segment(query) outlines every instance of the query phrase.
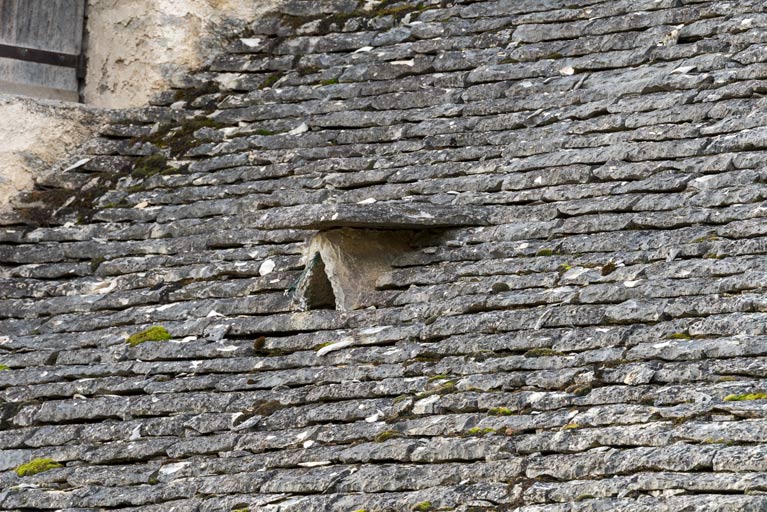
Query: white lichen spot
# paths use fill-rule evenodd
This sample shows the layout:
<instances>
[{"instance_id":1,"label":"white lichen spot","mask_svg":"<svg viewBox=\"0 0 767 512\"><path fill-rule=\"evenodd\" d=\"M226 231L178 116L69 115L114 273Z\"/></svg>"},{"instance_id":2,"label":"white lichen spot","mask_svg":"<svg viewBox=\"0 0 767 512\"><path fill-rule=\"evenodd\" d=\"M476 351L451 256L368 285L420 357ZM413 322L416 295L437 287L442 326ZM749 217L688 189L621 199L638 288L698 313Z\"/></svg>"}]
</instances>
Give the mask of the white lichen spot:
<instances>
[{"instance_id":1,"label":"white lichen spot","mask_svg":"<svg viewBox=\"0 0 767 512\"><path fill-rule=\"evenodd\" d=\"M575 279L588 272L589 268L577 267L576 268L572 268L566 272L562 277L568 280Z\"/></svg>"},{"instance_id":2,"label":"white lichen spot","mask_svg":"<svg viewBox=\"0 0 767 512\"><path fill-rule=\"evenodd\" d=\"M90 294L101 295L107 294L113 291L117 286L117 281L101 281L103 282L96 283L91 287Z\"/></svg>"},{"instance_id":3,"label":"white lichen spot","mask_svg":"<svg viewBox=\"0 0 767 512\"><path fill-rule=\"evenodd\" d=\"M671 74L686 74L698 68L695 66L681 66L671 71Z\"/></svg>"},{"instance_id":4,"label":"white lichen spot","mask_svg":"<svg viewBox=\"0 0 767 512\"><path fill-rule=\"evenodd\" d=\"M308 462L298 463L298 466L305 467L309 468L316 467L326 466L331 464L331 461L315 461L311 462Z\"/></svg>"},{"instance_id":5,"label":"white lichen spot","mask_svg":"<svg viewBox=\"0 0 767 512\"><path fill-rule=\"evenodd\" d=\"M262 40L261 38L243 38L239 40L245 45L251 48L254 48L260 45Z\"/></svg>"},{"instance_id":6,"label":"white lichen spot","mask_svg":"<svg viewBox=\"0 0 767 512\"><path fill-rule=\"evenodd\" d=\"M274 261L270 259L267 259L260 265L259 270L259 275L263 277L271 273L275 269L276 265Z\"/></svg>"},{"instance_id":7,"label":"white lichen spot","mask_svg":"<svg viewBox=\"0 0 767 512\"><path fill-rule=\"evenodd\" d=\"M288 132L288 135L299 135L309 131L309 127L306 123L302 123L302 124Z\"/></svg>"},{"instance_id":8,"label":"white lichen spot","mask_svg":"<svg viewBox=\"0 0 767 512\"><path fill-rule=\"evenodd\" d=\"M174 463L166 465L161 468L159 472L163 475L173 474L181 470L190 464L189 462L177 462L179 463Z\"/></svg>"},{"instance_id":9,"label":"white lichen spot","mask_svg":"<svg viewBox=\"0 0 767 512\"><path fill-rule=\"evenodd\" d=\"M354 53L364 53L369 52L374 49L373 48L372 46L364 46L355 51Z\"/></svg>"},{"instance_id":10,"label":"white lichen spot","mask_svg":"<svg viewBox=\"0 0 767 512\"><path fill-rule=\"evenodd\" d=\"M421 400L416 401L413 405L413 414L418 415L429 413L431 412L430 406L435 403L440 399L440 395L433 395L428 397Z\"/></svg>"},{"instance_id":11,"label":"white lichen spot","mask_svg":"<svg viewBox=\"0 0 767 512\"><path fill-rule=\"evenodd\" d=\"M412 67L415 65L414 58L409 60L392 61L390 64L394 65L398 65Z\"/></svg>"},{"instance_id":12,"label":"white lichen spot","mask_svg":"<svg viewBox=\"0 0 767 512\"><path fill-rule=\"evenodd\" d=\"M566 66L560 69L559 68L559 73L564 76L569 76L574 74L575 73L575 69L571 66Z\"/></svg>"},{"instance_id":13,"label":"white lichen spot","mask_svg":"<svg viewBox=\"0 0 767 512\"><path fill-rule=\"evenodd\" d=\"M317 351L317 356L320 357L334 351L340 350L347 347L352 345L356 341L352 338L345 338L345 339L328 345L321 348Z\"/></svg>"},{"instance_id":14,"label":"white lichen spot","mask_svg":"<svg viewBox=\"0 0 767 512\"><path fill-rule=\"evenodd\" d=\"M361 336L362 335L369 335L376 334L385 330L389 329L389 327L387 326L379 326L377 327L367 328L360 331Z\"/></svg>"},{"instance_id":15,"label":"white lichen spot","mask_svg":"<svg viewBox=\"0 0 767 512\"><path fill-rule=\"evenodd\" d=\"M384 416L384 414L381 410L377 410L377 412L376 413L365 418L366 423L373 423L379 421L379 417L380 418Z\"/></svg>"},{"instance_id":16,"label":"white lichen spot","mask_svg":"<svg viewBox=\"0 0 767 512\"><path fill-rule=\"evenodd\" d=\"M434 216L426 212L420 212L416 213L407 215L407 217L415 219L432 219L435 217Z\"/></svg>"},{"instance_id":17,"label":"white lichen spot","mask_svg":"<svg viewBox=\"0 0 767 512\"><path fill-rule=\"evenodd\" d=\"M91 158L83 158L63 170L63 172L68 172L78 168L82 166L91 161Z\"/></svg>"},{"instance_id":18,"label":"white lichen spot","mask_svg":"<svg viewBox=\"0 0 767 512\"><path fill-rule=\"evenodd\" d=\"M367 198L367 199L357 202L357 204L362 205L373 204L377 202L378 201L374 198Z\"/></svg>"}]
</instances>

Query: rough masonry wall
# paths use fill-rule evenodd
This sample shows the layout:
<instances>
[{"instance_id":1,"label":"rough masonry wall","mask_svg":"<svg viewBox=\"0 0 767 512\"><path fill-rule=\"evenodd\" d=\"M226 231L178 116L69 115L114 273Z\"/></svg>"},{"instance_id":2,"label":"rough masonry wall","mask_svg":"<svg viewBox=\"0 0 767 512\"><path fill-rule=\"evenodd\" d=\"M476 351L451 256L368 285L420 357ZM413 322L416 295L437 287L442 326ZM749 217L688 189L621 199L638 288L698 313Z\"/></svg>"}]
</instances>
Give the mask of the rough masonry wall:
<instances>
[{"instance_id":1,"label":"rough masonry wall","mask_svg":"<svg viewBox=\"0 0 767 512\"><path fill-rule=\"evenodd\" d=\"M199 67L220 48L226 37L240 31L257 16L276 4L278 0L139 0L128 2L120 0L90 0L88 5L87 42L88 70L84 92L84 102L95 106L113 108L143 106L157 93L167 88L174 76Z\"/></svg>"},{"instance_id":2,"label":"rough masonry wall","mask_svg":"<svg viewBox=\"0 0 767 512\"><path fill-rule=\"evenodd\" d=\"M0 211L4 210L19 192L31 189L36 177L45 171L51 171L57 163L84 141L98 131L104 121L103 113L79 104L50 101L10 96L0 96L0 148Z\"/></svg>"},{"instance_id":3,"label":"rough masonry wall","mask_svg":"<svg viewBox=\"0 0 767 512\"><path fill-rule=\"evenodd\" d=\"M0 510L163 512L428 512L734 512L767 510L767 114L767 8L763 0L432 0L359 4L356 0L291 0L228 47L206 71L190 75L147 108L115 113L110 124L81 150L87 162L40 185L33 194L40 204L0 217L0 497ZM319 232L338 228L418 231L413 244L378 277L361 310L297 310L293 295L305 272L307 243ZM50 470L31 476L21 466L41 457L57 461Z\"/></svg>"},{"instance_id":4,"label":"rough masonry wall","mask_svg":"<svg viewBox=\"0 0 767 512\"><path fill-rule=\"evenodd\" d=\"M88 72L83 93L84 102L91 107L108 108L138 107L147 104L155 94L168 88L173 78L202 66L232 34L238 32L275 4L278 0L249 1L241 0L145 0L128 2L117 0L90 0L88 7L87 40ZM0 119L10 120L0 126L0 211L4 210L19 191L29 190L34 181L68 155L81 142L98 131L101 125L94 110L71 104L7 97L0 98Z\"/></svg>"}]
</instances>

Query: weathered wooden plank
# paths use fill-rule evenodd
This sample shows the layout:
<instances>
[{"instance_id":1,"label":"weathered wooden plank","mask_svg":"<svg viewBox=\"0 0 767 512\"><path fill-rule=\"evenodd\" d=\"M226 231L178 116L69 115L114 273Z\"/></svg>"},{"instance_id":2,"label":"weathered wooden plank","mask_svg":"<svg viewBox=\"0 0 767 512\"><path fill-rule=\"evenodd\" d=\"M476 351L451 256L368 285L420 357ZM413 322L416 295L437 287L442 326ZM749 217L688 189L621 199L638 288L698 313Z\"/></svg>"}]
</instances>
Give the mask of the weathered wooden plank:
<instances>
[{"instance_id":1,"label":"weathered wooden plank","mask_svg":"<svg viewBox=\"0 0 767 512\"><path fill-rule=\"evenodd\" d=\"M0 44L72 55L81 54L85 4L85 0L0 0ZM58 99L77 100L79 86L76 68L31 62L0 57L0 92L16 94L26 94Z\"/></svg>"},{"instance_id":2,"label":"weathered wooden plank","mask_svg":"<svg viewBox=\"0 0 767 512\"><path fill-rule=\"evenodd\" d=\"M84 0L0 0L0 41L1 43L78 55L81 51L84 13Z\"/></svg>"},{"instance_id":3,"label":"weathered wooden plank","mask_svg":"<svg viewBox=\"0 0 767 512\"><path fill-rule=\"evenodd\" d=\"M0 79L21 84L38 85L48 87L55 89L76 90L78 85L75 69L48 65L44 64L0 58Z\"/></svg>"}]
</instances>

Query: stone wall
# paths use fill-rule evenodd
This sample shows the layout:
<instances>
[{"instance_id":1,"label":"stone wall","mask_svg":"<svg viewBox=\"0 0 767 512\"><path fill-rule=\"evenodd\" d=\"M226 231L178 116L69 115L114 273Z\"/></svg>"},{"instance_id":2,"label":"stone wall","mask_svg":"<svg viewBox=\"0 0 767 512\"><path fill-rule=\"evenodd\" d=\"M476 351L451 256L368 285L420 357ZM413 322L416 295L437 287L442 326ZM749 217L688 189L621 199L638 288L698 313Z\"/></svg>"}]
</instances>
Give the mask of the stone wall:
<instances>
[{"instance_id":1,"label":"stone wall","mask_svg":"<svg viewBox=\"0 0 767 512\"><path fill-rule=\"evenodd\" d=\"M36 176L44 170L49 169L94 133L102 125L103 115L98 110L78 104L10 96L0 96L0 117L7 121L0 123L0 211L20 191L30 188Z\"/></svg>"},{"instance_id":2,"label":"stone wall","mask_svg":"<svg viewBox=\"0 0 767 512\"><path fill-rule=\"evenodd\" d=\"M89 0L86 43L88 70L83 96L86 105L101 108L126 108L144 105L157 93L167 88L173 76L199 67L226 42L227 38L274 6L279 0L141 0L127 2L117 0ZM0 126L0 211L20 191L32 186L34 178L68 155L76 145L95 133L100 125L96 111L77 105L5 96L0 98L0 118L13 120Z\"/></svg>"},{"instance_id":3,"label":"stone wall","mask_svg":"<svg viewBox=\"0 0 767 512\"><path fill-rule=\"evenodd\" d=\"M99 107L120 108L143 105L155 94L165 89L173 75L201 66L222 44L231 35L276 4L278 0L140 0L129 2L118 0L89 0L87 30L88 71L84 93L85 102Z\"/></svg>"}]
</instances>

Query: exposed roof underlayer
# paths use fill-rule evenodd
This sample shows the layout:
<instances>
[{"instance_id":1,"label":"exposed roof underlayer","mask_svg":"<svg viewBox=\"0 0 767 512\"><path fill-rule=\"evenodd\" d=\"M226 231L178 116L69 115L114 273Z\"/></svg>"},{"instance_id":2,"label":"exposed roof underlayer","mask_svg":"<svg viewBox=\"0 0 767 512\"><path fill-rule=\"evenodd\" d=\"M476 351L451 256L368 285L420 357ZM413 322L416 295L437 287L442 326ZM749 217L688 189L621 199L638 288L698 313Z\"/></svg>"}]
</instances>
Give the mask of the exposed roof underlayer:
<instances>
[{"instance_id":1,"label":"exposed roof underlayer","mask_svg":"<svg viewBox=\"0 0 767 512\"><path fill-rule=\"evenodd\" d=\"M765 198L767 14L764 1L626 0L524 0L393 3L292 0L237 41L205 71L185 78L149 108L114 113L114 123L85 148L78 166L50 177L3 221L0 239L0 384L0 510L289 511L473 510L568 511L766 510L767 501L767 364L767 238ZM415 241L365 293L362 309L297 311L292 292L304 269L301 253L316 230L341 227L409 230ZM36 458L51 458L64 466L22 478L13 469ZM125 338L152 326L166 327L173 339L129 345Z\"/></svg>"}]
</instances>

